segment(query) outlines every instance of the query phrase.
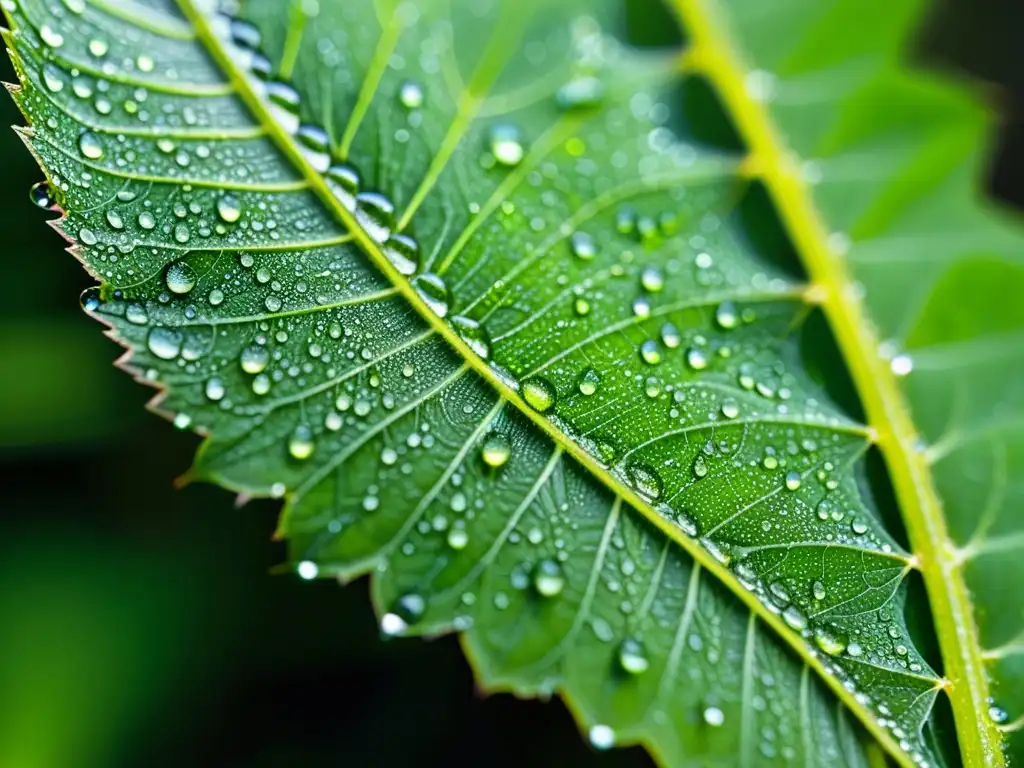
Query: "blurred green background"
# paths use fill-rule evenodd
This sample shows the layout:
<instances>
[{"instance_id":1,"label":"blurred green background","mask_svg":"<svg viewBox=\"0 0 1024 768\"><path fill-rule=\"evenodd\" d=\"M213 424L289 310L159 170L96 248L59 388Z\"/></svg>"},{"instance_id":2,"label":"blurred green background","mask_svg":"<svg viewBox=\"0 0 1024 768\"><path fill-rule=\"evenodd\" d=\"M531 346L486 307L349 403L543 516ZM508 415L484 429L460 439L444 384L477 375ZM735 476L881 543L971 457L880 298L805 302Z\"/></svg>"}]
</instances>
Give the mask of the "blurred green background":
<instances>
[{"instance_id":1,"label":"blurred green background","mask_svg":"<svg viewBox=\"0 0 1024 768\"><path fill-rule=\"evenodd\" d=\"M346 589L269 573L284 558L283 547L270 541L278 503L252 502L238 507L227 492L198 484L175 491L172 480L187 469L198 441L143 410L152 393L110 365L120 351L79 308L77 297L90 281L28 198L28 187L42 176L12 131L0 131L0 154L4 175L0 216L6 279L0 311L0 766L4 768L76 768L179 765L257 766L426 765L641 766L650 762L637 748L599 755L584 745L562 705L479 695L455 639L381 641L362 581ZM1004 86L993 94L1006 125L994 140L990 191L1024 208L1024 50L1018 45L1024 10L1021 0L947 0L938 3L919 45L924 60L970 71ZM0 99L0 123L22 123L9 99ZM14 79L4 57L3 80Z\"/></svg>"}]
</instances>

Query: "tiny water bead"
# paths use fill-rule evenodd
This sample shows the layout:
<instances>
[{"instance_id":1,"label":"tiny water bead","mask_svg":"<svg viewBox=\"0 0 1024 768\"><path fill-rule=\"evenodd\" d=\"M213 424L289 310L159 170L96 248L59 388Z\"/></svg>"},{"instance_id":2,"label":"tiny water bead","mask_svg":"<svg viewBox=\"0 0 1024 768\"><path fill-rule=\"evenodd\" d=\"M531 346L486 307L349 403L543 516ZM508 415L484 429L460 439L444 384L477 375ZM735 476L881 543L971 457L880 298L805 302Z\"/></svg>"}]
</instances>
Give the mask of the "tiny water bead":
<instances>
[{"instance_id":1,"label":"tiny water bead","mask_svg":"<svg viewBox=\"0 0 1024 768\"><path fill-rule=\"evenodd\" d=\"M42 209L47 210L54 208L56 203L51 193L50 187L48 181L42 181L33 185L29 191L29 197L33 204Z\"/></svg>"},{"instance_id":2,"label":"tiny water bead","mask_svg":"<svg viewBox=\"0 0 1024 768\"><path fill-rule=\"evenodd\" d=\"M315 447L312 433L309 427L304 425L299 425L295 429L289 439L288 444L288 450L290 455L297 460L304 460L309 458L313 454Z\"/></svg>"},{"instance_id":3,"label":"tiny water bead","mask_svg":"<svg viewBox=\"0 0 1024 768\"><path fill-rule=\"evenodd\" d=\"M625 638L622 642L619 649L618 656L619 663L622 669L626 672L633 675L639 675L648 670L650 663L643 645L640 641L634 638Z\"/></svg>"},{"instance_id":4,"label":"tiny water bead","mask_svg":"<svg viewBox=\"0 0 1024 768\"><path fill-rule=\"evenodd\" d=\"M484 441L481 451L481 456L485 464L492 468L499 468L505 465L509 460L511 456L511 445L509 439L503 434L499 432L492 432Z\"/></svg>"},{"instance_id":5,"label":"tiny water bead","mask_svg":"<svg viewBox=\"0 0 1024 768\"><path fill-rule=\"evenodd\" d=\"M689 367L694 370L702 370L708 367L708 359L706 353L702 349L695 347L690 347L686 353L686 360Z\"/></svg>"},{"instance_id":6,"label":"tiny water bead","mask_svg":"<svg viewBox=\"0 0 1024 768\"><path fill-rule=\"evenodd\" d=\"M893 374L898 377L902 377L911 373L913 369L913 360L908 354L898 354L891 359L890 364L890 368Z\"/></svg>"},{"instance_id":7,"label":"tiny water bead","mask_svg":"<svg viewBox=\"0 0 1024 768\"><path fill-rule=\"evenodd\" d=\"M660 292L664 286L664 279L661 272L657 269L653 267L646 267L641 274L641 284L644 290L653 293Z\"/></svg>"},{"instance_id":8,"label":"tiny water bead","mask_svg":"<svg viewBox=\"0 0 1024 768\"><path fill-rule=\"evenodd\" d=\"M251 374L259 374L267 367L270 357L269 353L265 347L258 345L250 345L242 350L240 358L240 363L244 372Z\"/></svg>"},{"instance_id":9,"label":"tiny water bead","mask_svg":"<svg viewBox=\"0 0 1024 768\"><path fill-rule=\"evenodd\" d=\"M194 288L197 278L197 274L194 268L184 261L178 261L170 264L167 269L165 277L165 281L168 288L171 292L178 294L187 294Z\"/></svg>"},{"instance_id":10,"label":"tiny water bead","mask_svg":"<svg viewBox=\"0 0 1024 768\"><path fill-rule=\"evenodd\" d=\"M319 572L319 568L316 563L308 560L303 560L297 566L296 571L299 577L305 580L312 580L318 577Z\"/></svg>"},{"instance_id":11,"label":"tiny water bead","mask_svg":"<svg viewBox=\"0 0 1024 768\"><path fill-rule=\"evenodd\" d=\"M534 569L533 578L533 586L537 593L544 597L555 597L561 593L565 585L565 579L560 565L554 560L545 558L537 563Z\"/></svg>"},{"instance_id":12,"label":"tiny water bead","mask_svg":"<svg viewBox=\"0 0 1024 768\"><path fill-rule=\"evenodd\" d=\"M509 167L517 166L523 159L525 152L519 130L513 125L506 123L500 123L491 127L488 137L488 146L493 157L499 164Z\"/></svg>"},{"instance_id":13,"label":"tiny water bead","mask_svg":"<svg viewBox=\"0 0 1024 768\"><path fill-rule=\"evenodd\" d=\"M709 706L703 710L703 718L705 723L712 727L721 727L725 721L725 716L723 711L719 707Z\"/></svg>"},{"instance_id":14,"label":"tiny water bead","mask_svg":"<svg viewBox=\"0 0 1024 768\"><path fill-rule=\"evenodd\" d=\"M217 377L213 377L206 382L205 389L205 396L212 401L218 401L222 399L226 393L226 389L222 380Z\"/></svg>"},{"instance_id":15,"label":"tiny water bead","mask_svg":"<svg viewBox=\"0 0 1024 768\"><path fill-rule=\"evenodd\" d=\"M539 412L545 412L551 409L556 401L556 390L550 382L543 378L536 377L526 381L522 385L522 395L527 404Z\"/></svg>"}]
</instances>

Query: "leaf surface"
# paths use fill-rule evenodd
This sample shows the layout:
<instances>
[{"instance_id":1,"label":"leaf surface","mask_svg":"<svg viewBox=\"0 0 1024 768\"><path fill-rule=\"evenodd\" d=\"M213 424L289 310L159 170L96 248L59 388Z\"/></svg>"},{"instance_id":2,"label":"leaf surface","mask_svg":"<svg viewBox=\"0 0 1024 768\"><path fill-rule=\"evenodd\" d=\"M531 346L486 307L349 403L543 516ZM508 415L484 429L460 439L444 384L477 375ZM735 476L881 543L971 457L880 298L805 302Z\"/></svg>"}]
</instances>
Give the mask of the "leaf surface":
<instances>
[{"instance_id":1,"label":"leaf surface","mask_svg":"<svg viewBox=\"0 0 1024 768\"><path fill-rule=\"evenodd\" d=\"M56 223L102 286L83 301L131 351L129 369L163 389L159 409L207 436L191 474L248 494L285 497L280 528L300 575L351 578L370 571L385 634L460 632L485 684L531 694L563 693L596 747L641 741L667 765L739 759L740 765L862 765L874 747L854 721L904 765L937 762L923 731L942 682L914 647L904 622L905 580L917 563L886 529L866 478L864 458L878 434L832 402L800 342L816 293L758 245L742 215L750 163L702 144L672 111L689 59L625 46L618 3L543 2L484 5L248 2L236 23L195 1L25 0L7 6L22 89L14 94L33 127L24 136L45 169L64 216Z\"/></svg>"}]
</instances>

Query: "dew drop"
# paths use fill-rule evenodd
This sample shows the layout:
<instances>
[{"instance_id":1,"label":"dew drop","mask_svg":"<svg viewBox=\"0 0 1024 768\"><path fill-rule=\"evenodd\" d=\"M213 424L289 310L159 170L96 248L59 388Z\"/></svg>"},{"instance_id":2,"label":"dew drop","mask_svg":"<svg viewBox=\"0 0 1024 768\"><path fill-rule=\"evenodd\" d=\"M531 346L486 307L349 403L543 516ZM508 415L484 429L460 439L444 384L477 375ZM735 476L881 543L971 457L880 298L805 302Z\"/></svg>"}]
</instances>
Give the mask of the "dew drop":
<instances>
[{"instance_id":1,"label":"dew drop","mask_svg":"<svg viewBox=\"0 0 1024 768\"><path fill-rule=\"evenodd\" d=\"M418 294L424 301L432 312L440 318L444 318L448 314L450 297L446 283L438 276L432 273L424 273L414 279L412 284Z\"/></svg>"},{"instance_id":2,"label":"dew drop","mask_svg":"<svg viewBox=\"0 0 1024 768\"><path fill-rule=\"evenodd\" d=\"M257 27L251 23L243 20L235 18L230 21L229 32L231 41L237 46L246 50L255 51L260 47L262 42L261 35Z\"/></svg>"},{"instance_id":3,"label":"dew drop","mask_svg":"<svg viewBox=\"0 0 1024 768\"><path fill-rule=\"evenodd\" d=\"M296 571L298 576L304 580L312 580L318 577L319 569L317 564L312 561L304 560L297 564Z\"/></svg>"},{"instance_id":4,"label":"dew drop","mask_svg":"<svg viewBox=\"0 0 1024 768\"><path fill-rule=\"evenodd\" d=\"M824 600L826 596L826 588L823 582L819 580L815 580L812 585L812 591L813 597L817 600Z\"/></svg>"},{"instance_id":5,"label":"dew drop","mask_svg":"<svg viewBox=\"0 0 1024 768\"><path fill-rule=\"evenodd\" d=\"M143 211L138 216L137 220L140 227L145 230L151 230L155 228L156 224L156 220L153 214L148 211Z\"/></svg>"},{"instance_id":6,"label":"dew drop","mask_svg":"<svg viewBox=\"0 0 1024 768\"><path fill-rule=\"evenodd\" d=\"M461 339L467 344L474 353L484 359L488 359L490 355L490 337L485 328L476 321L464 316L453 316L450 321L452 326L456 331Z\"/></svg>"},{"instance_id":7,"label":"dew drop","mask_svg":"<svg viewBox=\"0 0 1024 768\"><path fill-rule=\"evenodd\" d=\"M578 231L571 234L570 239L570 247L573 254L578 258L585 260L591 260L597 255L597 246L592 236L585 232Z\"/></svg>"},{"instance_id":8,"label":"dew drop","mask_svg":"<svg viewBox=\"0 0 1024 768\"><path fill-rule=\"evenodd\" d=\"M508 438L503 434L499 432L493 432L488 435L483 444L481 451L481 455L482 459L487 466L494 468L499 468L505 465L509 460L511 456L511 444Z\"/></svg>"},{"instance_id":9,"label":"dew drop","mask_svg":"<svg viewBox=\"0 0 1024 768\"><path fill-rule=\"evenodd\" d=\"M724 417L730 419L736 418L739 414L739 405L734 399L728 398L722 402L721 408L721 412Z\"/></svg>"},{"instance_id":10,"label":"dew drop","mask_svg":"<svg viewBox=\"0 0 1024 768\"><path fill-rule=\"evenodd\" d=\"M175 359L180 354L183 341L183 334L179 331L162 327L153 327L150 332L147 339L147 345L150 352L160 359L167 360Z\"/></svg>"},{"instance_id":11,"label":"dew drop","mask_svg":"<svg viewBox=\"0 0 1024 768\"><path fill-rule=\"evenodd\" d=\"M137 303L131 303L127 305L125 312L125 317L127 321L135 325L145 325L148 321L148 316L143 306Z\"/></svg>"},{"instance_id":12,"label":"dew drop","mask_svg":"<svg viewBox=\"0 0 1024 768\"><path fill-rule=\"evenodd\" d=\"M846 647L843 642L830 632L824 629L817 629L814 634L814 640L817 647L825 653L831 656L836 656L842 653Z\"/></svg>"},{"instance_id":13,"label":"dew drop","mask_svg":"<svg viewBox=\"0 0 1024 768\"><path fill-rule=\"evenodd\" d=\"M398 93L398 99L400 104L407 109L418 109L423 105L425 96L423 87L419 83L412 81L406 81L401 84Z\"/></svg>"},{"instance_id":14,"label":"dew drop","mask_svg":"<svg viewBox=\"0 0 1024 768\"><path fill-rule=\"evenodd\" d=\"M590 742L593 747L602 751L610 749L614 747L616 737L613 729L609 726L602 724L596 724L589 729L588 736Z\"/></svg>"},{"instance_id":15,"label":"dew drop","mask_svg":"<svg viewBox=\"0 0 1024 768\"><path fill-rule=\"evenodd\" d=\"M269 353L265 347L258 345L250 345L242 350L240 360L241 367L246 373L253 374L259 374L267 367L270 357Z\"/></svg>"},{"instance_id":16,"label":"dew drop","mask_svg":"<svg viewBox=\"0 0 1024 768\"><path fill-rule=\"evenodd\" d=\"M710 706L703 709L703 718L706 724L712 727L721 727L725 721L725 717L724 713L719 707Z\"/></svg>"},{"instance_id":17,"label":"dew drop","mask_svg":"<svg viewBox=\"0 0 1024 768\"><path fill-rule=\"evenodd\" d=\"M533 578L533 586L537 593L544 597L555 597L561 593L565 585L565 579L560 565L554 560L546 558L538 562L534 569Z\"/></svg>"},{"instance_id":18,"label":"dew drop","mask_svg":"<svg viewBox=\"0 0 1024 768\"><path fill-rule=\"evenodd\" d=\"M675 349L679 347L681 342L681 335L678 329L671 323L667 322L662 326L661 333L662 342L668 349Z\"/></svg>"},{"instance_id":19,"label":"dew drop","mask_svg":"<svg viewBox=\"0 0 1024 768\"><path fill-rule=\"evenodd\" d=\"M47 210L54 208L56 204L50 191L49 183L46 181L42 181L33 185L29 191L29 196L32 203L36 206L42 209Z\"/></svg>"},{"instance_id":20,"label":"dew drop","mask_svg":"<svg viewBox=\"0 0 1024 768\"><path fill-rule=\"evenodd\" d=\"M297 460L304 460L309 458L313 454L315 447L312 433L308 426L300 425L295 428L288 441L288 450L290 455Z\"/></svg>"},{"instance_id":21,"label":"dew drop","mask_svg":"<svg viewBox=\"0 0 1024 768\"><path fill-rule=\"evenodd\" d=\"M656 341L652 339L648 339L641 344L640 351L641 360L650 365L658 365L662 360L662 356Z\"/></svg>"},{"instance_id":22,"label":"dew drop","mask_svg":"<svg viewBox=\"0 0 1024 768\"><path fill-rule=\"evenodd\" d=\"M524 399L531 407L540 412L545 412L551 409L556 401L556 389L547 379L536 377L526 381L522 385L522 395Z\"/></svg>"},{"instance_id":23,"label":"dew drop","mask_svg":"<svg viewBox=\"0 0 1024 768\"><path fill-rule=\"evenodd\" d=\"M300 97L295 88L286 82L278 81L271 81L266 84L266 95L269 101L288 112L292 114L297 114L299 109L300 101Z\"/></svg>"},{"instance_id":24,"label":"dew drop","mask_svg":"<svg viewBox=\"0 0 1024 768\"><path fill-rule=\"evenodd\" d=\"M708 364L708 360L705 352L699 348L691 347L686 351L686 361L690 368L694 370L702 370L706 368Z\"/></svg>"},{"instance_id":25,"label":"dew drop","mask_svg":"<svg viewBox=\"0 0 1024 768\"><path fill-rule=\"evenodd\" d=\"M641 285L647 292L656 293L662 291L664 286L664 278L659 270L653 267L646 267L641 274Z\"/></svg>"},{"instance_id":26,"label":"dew drop","mask_svg":"<svg viewBox=\"0 0 1024 768\"><path fill-rule=\"evenodd\" d=\"M638 675L648 670L649 666L649 660L646 653L646 650L640 641L631 637L626 637L619 646L618 658L621 668L626 672L633 675Z\"/></svg>"},{"instance_id":27,"label":"dew drop","mask_svg":"<svg viewBox=\"0 0 1024 768\"><path fill-rule=\"evenodd\" d=\"M1009 718L1009 716L1006 710L998 706L993 705L989 707L987 713L990 720L997 724L1001 724L1006 723Z\"/></svg>"},{"instance_id":28,"label":"dew drop","mask_svg":"<svg viewBox=\"0 0 1024 768\"><path fill-rule=\"evenodd\" d=\"M194 287L198 276L194 268L186 262L183 261L174 262L168 266L165 277L165 281L167 286L170 291L176 294L188 294Z\"/></svg>"},{"instance_id":29,"label":"dew drop","mask_svg":"<svg viewBox=\"0 0 1024 768\"><path fill-rule=\"evenodd\" d=\"M302 123L296 131L295 136L298 141L307 148L315 152L322 153L330 152L330 138L325 129L318 125Z\"/></svg>"},{"instance_id":30,"label":"dew drop","mask_svg":"<svg viewBox=\"0 0 1024 768\"><path fill-rule=\"evenodd\" d=\"M578 386L580 393L589 397L596 393L600 380L600 376L594 368L588 368L584 370L579 379Z\"/></svg>"},{"instance_id":31,"label":"dew drop","mask_svg":"<svg viewBox=\"0 0 1024 768\"><path fill-rule=\"evenodd\" d=\"M394 206L388 198L378 192L364 192L356 195L355 202L357 219L360 224L373 239L380 243L385 241L393 228L394 224Z\"/></svg>"},{"instance_id":32,"label":"dew drop","mask_svg":"<svg viewBox=\"0 0 1024 768\"><path fill-rule=\"evenodd\" d=\"M900 377L905 376L912 372L913 368L913 360L908 354L898 354L891 359L890 364L890 369L894 375Z\"/></svg>"},{"instance_id":33,"label":"dew drop","mask_svg":"<svg viewBox=\"0 0 1024 768\"><path fill-rule=\"evenodd\" d=\"M739 319L739 315L735 306L732 301L725 301L718 305L715 314L715 319L718 325L724 329L733 329L738 325Z\"/></svg>"},{"instance_id":34,"label":"dew drop","mask_svg":"<svg viewBox=\"0 0 1024 768\"><path fill-rule=\"evenodd\" d=\"M219 197L216 204L218 216L226 223L234 223L238 221L242 213L242 207L240 201L233 195L227 194Z\"/></svg>"},{"instance_id":35,"label":"dew drop","mask_svg":"<svg viewBox=\"0 0 1024 768\"><path fill-rule=\"evenodd\" d=\"M89 131L85 131L79 137L79 148L83 156L89 159L97 160L103 157L104 153L104 149L98 137L93 133Z\"/></svg>"},{"instance_id":36,"label":"dew drop","mask_svg":"<svg viewBox=\"0 0 1024 768\"><path fill-rule=\"evenodd\" d=\"M217 377L213 377L206 382L205 389L205 394L208 399L215 402L220 400L224 397L226 390L223 381Z\"/></svg>"},{"instance_id":37,"label":"dew drop","mask_svg":"<svg viewBox=\"0 0 1024 768\"><path fill-rule=\"evenodd\" d=\"M447 542L450 547L455 550L462 550L467 546L469 539L468 533L464 528L454 527L449 530L447 537Z\"/></svg>"},{"instance_id":38,"label":"dew drop","mask_svg":"<svg viewBox=\"0 0 1024 768\"><path fill-rule=\"evenodd\" d=\"M406 276L411 276L416 272L419 266L419 245L414 239L404 234L397 233L388 237L383 246L384 254L399 273Z\"/></svg>"},{"instance_id":39,"label":"dew drop","mask_svg":"<svg viewBox=\"0 0 1024 768\"><path fill-rule=\"evenodd\" d=\"M64 43L64 36L48 24L44 23L39 29L39 35L42 39L44 43L52 48L60 48Z\"/></svg>"},{"instance_id":40,"label":"dew drop","mask_svg":"<svg viewBox=\"0 0 1024 768\"><path fill-rule=\"evenodd\" d=\"M600 80L592 76L583 76L574 78L560 87L556 93L556 103L562 110L589 109L599 106L604 99L604 86Z\"/></svg>"},{"instance_id":41,"label":"dew drop","mask_svg":"<svg viewBox=\"0 0 1024 768\"><path fill-rule=\"evenodd\" d=\"M796 491L801 487L802 479L800 473L793 471L786 473L785 480L785 487L791 491Z\"/></svg>"},{"instance_id":42,"label":"dew drop","mask_svg":"<svg viewBox=\"0 0 1024 768\"><path fill-rule=\"evenodd\" d=\"M662 479L654 469L648 465L640 462L633 462L626 469L627 478L630 484L640 495L649 500L657 500L662 495L663 489Z\"/></svg>"},{"instance_id":43,"label":"dew drop","mask_svg":"<svg viewBox=\"0 0 1024 768\"><path fill-rule=\"evenodd\" d=\"M699 455L693 460L692 469L693 475L698 479L705 477L708 473L708 467L705 459L703 455Z\"/></svg>"},{"instance_id":44,"label":"dew drop","mask_svg":"<svg viewBox=\"0 0 1024 768\"><path fill-rule=\"evenodd\" d=\"M806 628L807 624L807 620L803 613L794 605L791 605L783 611L782 618L788 626L795 630L800 631Z\"/></svg>"},{"instance_id":45,"label":"dew drop","mask_svg":"<svg viewBox=\"0 0 1024 768\"><path fill-rule=\"evenodd\" d=\"M518 165L523 159L525 152L519 130L513 125L506 123L500 123L491 127L489 134L488 143L490 151L496 161L505 166L512 167Z\"/></svg>"}]
</instances>

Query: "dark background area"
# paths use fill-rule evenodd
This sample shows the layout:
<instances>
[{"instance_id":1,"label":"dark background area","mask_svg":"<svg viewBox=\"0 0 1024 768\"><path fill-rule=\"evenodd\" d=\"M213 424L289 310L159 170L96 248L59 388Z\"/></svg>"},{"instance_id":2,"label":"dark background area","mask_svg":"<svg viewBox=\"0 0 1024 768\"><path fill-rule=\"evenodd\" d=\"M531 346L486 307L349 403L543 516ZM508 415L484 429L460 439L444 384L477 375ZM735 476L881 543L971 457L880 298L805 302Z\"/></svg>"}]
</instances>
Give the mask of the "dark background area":
<instances>
[{"instance_id":1,"label":"dark background area","mask_svg":"<svg viewBox=\"0 0 1024 768\"><path fill-rule=\"evenodd\" d=\"M563 705L478 694L455 637L432 640L381 640L363 581L346 588L269 573L284 557L283 546L269 541L279 503L260 501L236 507L229 493L201 484L175 490L172 478L186 470L199 440L143 410L151 391L109 365L120 351L79 308L77 297L91 282L28 198L28 188L42 176L12 131L0 131L3 178L0 224L6 277L0 303L0 704L0 765L14 768L191 765L233 766L426 765L641 766L650 763L637 748L599 755L583 743ZM1007 202L1024 205L1024 48L1020 44L1024 5L1020 0L942 0L921 35L924 61L971 72L1002 87L988 89L1005 122L1001 137L994 136L990 189ZM0 98L0 124L22 123L10 99ZM5 56L0 71L6 82L14 78Z\"/></svg>"}]
</instances>

